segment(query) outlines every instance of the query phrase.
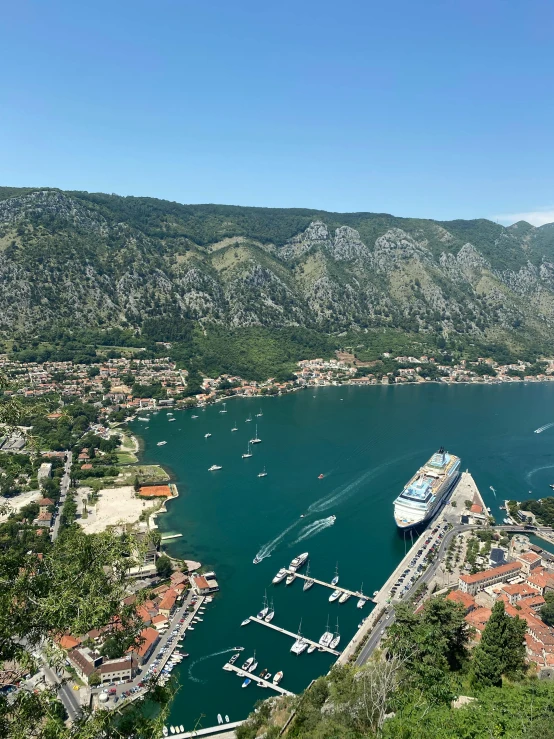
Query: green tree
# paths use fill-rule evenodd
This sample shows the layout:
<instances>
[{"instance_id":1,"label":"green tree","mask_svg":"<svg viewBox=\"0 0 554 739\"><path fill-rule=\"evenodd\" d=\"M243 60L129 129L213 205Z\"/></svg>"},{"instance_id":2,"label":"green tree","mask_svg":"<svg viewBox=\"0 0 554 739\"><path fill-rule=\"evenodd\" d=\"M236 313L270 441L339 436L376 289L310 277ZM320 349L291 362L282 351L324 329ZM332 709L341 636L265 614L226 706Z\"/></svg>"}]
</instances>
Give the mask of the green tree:
<instances>
[{"instance_id":1,"label":"green tree","mask_svg":"<svg viewBox=\"0 0 554 739\"><path fill-rule=\"evenodd\" d=\"M554 593L550 592L545 592L544 596L545 602L540 611L540 616L543 622L549 626L554 626Z\"/></svg>"},{"instance_id":2,"label":"green tree","mask_svg":"<svg viewBox=\"0 0 554 739\"><path fill-rule=\"evenodd\" d=\"M156 564L156 568L158 575L164 578L168 578L171 574L173 570L172 565L170 558L166 555L162 555L157 559Z\"/></svg>"},{"instance_id":3,"label":"green tree","mask_svg":"<svg viewBox=\"0 0 554 739\"><path fill-rule=\"evenodd\" d=\"M518 617L512 618L506 614L503 600L498 600L494 605L491 616L486 626L479 644L474 651L471 675L472 683L481 686L502 686L502 674L513 674L525 669L525 648L524 637L526 629L525 621Z\"/></svg>"},{"instance_id":4,"label":"green tree","mask_svg":"<svg viewBox=\"0 0 554 739\"><path fill-rule=\"evenodd\" d=\"M88 682L89 686L93 687L97 686L101 684L101 680L100 676L97 672L93 672L88 679Z\"/></svg>"}]
</instances>

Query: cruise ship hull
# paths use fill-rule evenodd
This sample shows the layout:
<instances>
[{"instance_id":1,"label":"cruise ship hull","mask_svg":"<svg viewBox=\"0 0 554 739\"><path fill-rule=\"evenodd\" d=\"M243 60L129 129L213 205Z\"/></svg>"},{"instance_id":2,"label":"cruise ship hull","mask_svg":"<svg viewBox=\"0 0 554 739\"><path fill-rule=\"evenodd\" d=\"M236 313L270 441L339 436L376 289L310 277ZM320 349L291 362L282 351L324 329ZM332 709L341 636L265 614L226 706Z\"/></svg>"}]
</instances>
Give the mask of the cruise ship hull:
<instances>
[{"instance_id":1,"label":"cruise ship hull","mask_svg":"<svg viewBox=\"0 0 554 739\"><path fill-rule=\"evenodd\" d=\"M398 498L394 501L394 517L396 525L399 531L405 532L424 528L427 524L441 509L459 479L461 460L457 457L446 452L441 448L424 466L420 468L408 483Z\"/></svg>"}]
</instances>

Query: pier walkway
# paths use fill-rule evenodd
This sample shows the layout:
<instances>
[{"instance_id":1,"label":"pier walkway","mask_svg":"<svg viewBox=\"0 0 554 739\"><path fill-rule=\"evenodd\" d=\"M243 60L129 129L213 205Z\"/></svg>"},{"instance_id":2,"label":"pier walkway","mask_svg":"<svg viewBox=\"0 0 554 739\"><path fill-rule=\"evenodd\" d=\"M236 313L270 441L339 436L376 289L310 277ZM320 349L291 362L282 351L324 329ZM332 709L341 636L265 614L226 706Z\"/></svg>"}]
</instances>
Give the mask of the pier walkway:
<instances>
[{"instance_id":1,"label":"pier walkway","mask_svg":"<svg viewBox=\"0 0 554 739\"><path fill-rule=\"evenodd\" d=\"M179 732L167 735L175 739L189 739L193 737L199 737L213 735L217 735L216 739L223 739L223 737L235 737L234 729L241 725L244 721L237 721L191 731L185 732Z\"/></svg>"},{"instance_id":2,"label":"pier walkway","mask_svg":"<svg viewBox=\"0 0 554 739\"><path fill-rule=\"evenodd\" d=\"M358 598L362 598L367 601L372 601L372 598L365 595L359 591L352 591L343 587L319 580L313 577L302 574L298 572L294 572L291 570L287 570L287 574L295 574L297 578L298 577L305 580L313 580L314 584L316 584L327 587L334 591L334 590L338 590L342 593L347 593Z\"/></svg>"},{"instance_id":3,"label":"pier walkway","mask_svg":"<svg viewBox=\"0 0 554 739\"><path fill-rule=\"evenodd\" d=\"M291 637L295 640L298 638L298 635L274 624L270 622L266 622L262 619L258 619L257 617L251 616L250 620L257 623L285 634ZM308 644L315 645L317 648L332 654L336 656L340 656L340 652L335 650L328 647L323 646L316 642L305 637L302 637Z\"/></svg>"},{"instance_id":4,"label":"pier walkway","mask_svg":"<svg viewBox=\"0 0 554 739\"><path fill-rule=\"evenodd\" d=\"M233 671L240 674L241 677L247 677L264 687L272 689L283 695L293 695L295 694L279 686L274 684L270 681L265 680L259 676L244 670L237 666L228 663L222 668L228 671Z\"/></svg>"}]
</instances>

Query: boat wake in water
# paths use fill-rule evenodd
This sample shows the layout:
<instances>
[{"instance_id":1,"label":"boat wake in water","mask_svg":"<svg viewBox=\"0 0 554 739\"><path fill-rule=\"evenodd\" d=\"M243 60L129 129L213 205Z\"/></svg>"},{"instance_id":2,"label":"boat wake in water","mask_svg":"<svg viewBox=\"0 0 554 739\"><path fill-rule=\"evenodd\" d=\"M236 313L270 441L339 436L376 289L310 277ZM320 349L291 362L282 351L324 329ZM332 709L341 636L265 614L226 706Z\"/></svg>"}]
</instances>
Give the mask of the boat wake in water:
<instances>
[{"instance_id":1,"label":"boat wake in water","mask_svg":"<svg viewBox=\"0 0 554 739\"><path fill-rule=\"evenodd\" d=\"M298 538L289 546L292 546L298 543L314 536L325 529L333 525L335 521L335 516L330 516L330 517L318 520L304 527L300 532Z\"/></svg>"},{"instance_id":2,"label":"boat wake in water","mask_svg":"<svg viewBox=\"0 0 554 739\"><path fill-rule=\"evenodd\" d=\"M298 521L296 521L288 527L277 536L269 542L263 545L260 549L256 555L256 559L261 560L265 558L270 557L272 553L279 544L285 537L290 531L298 525Z\"/></svg>"},{"instance_id":3,"label":"boat wake in water","mask_svg":"<svg viewBox=\"0 0 554 739\"><path fill-rule=\"evenodd\" d=\"M192 670L194 666L208 659L230 652L236 651L236 648L229 648L202 657L196 660L190 664L188 671L188 679L194 682L199 683L206 683L208 680L202 680L197 678L192 675Z\"/></svg>"},{"instance_id":4,"label":"boat wake in water","mask_svg":"<svg viewBox=\"0 0 554 739\"><path fill-rule=\"evenodd\" d=\"M542 470L545 470L554 468L554 464L550 464L552 465L549 465L538 467L530 471L530 472L526 474L526 479L529 481L532 476L536 473Z\"/></svg>"},{"instance_id":5,"label":"boat wake in water","mask_svg":"<svg viewBox=\"0 0 554 739\"><path fill-rule=\"evenodd\" d=\"M538 434L554 426L554 422L551 422L535 430L534 433Z\"/></svg>"}]
</instances>

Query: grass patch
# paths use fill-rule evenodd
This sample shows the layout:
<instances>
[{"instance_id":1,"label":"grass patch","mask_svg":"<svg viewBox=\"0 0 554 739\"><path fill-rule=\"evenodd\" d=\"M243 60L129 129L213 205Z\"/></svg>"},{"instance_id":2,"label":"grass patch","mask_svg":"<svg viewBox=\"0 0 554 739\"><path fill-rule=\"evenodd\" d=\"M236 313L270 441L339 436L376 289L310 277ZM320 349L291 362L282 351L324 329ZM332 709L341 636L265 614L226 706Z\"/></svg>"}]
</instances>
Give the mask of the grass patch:
<instances>
[{"instance_id":1,"label":"grass patch","mask_svg":"<svg viewBox=\"0 0 554 739\"><path fill-rule=\"evenodd\" d=\"M122 453L117 453L118 463L122 465L129 465L137 463L138 460L135 454L131 452L120 452Z\"/></svg>"}]
</instances>

